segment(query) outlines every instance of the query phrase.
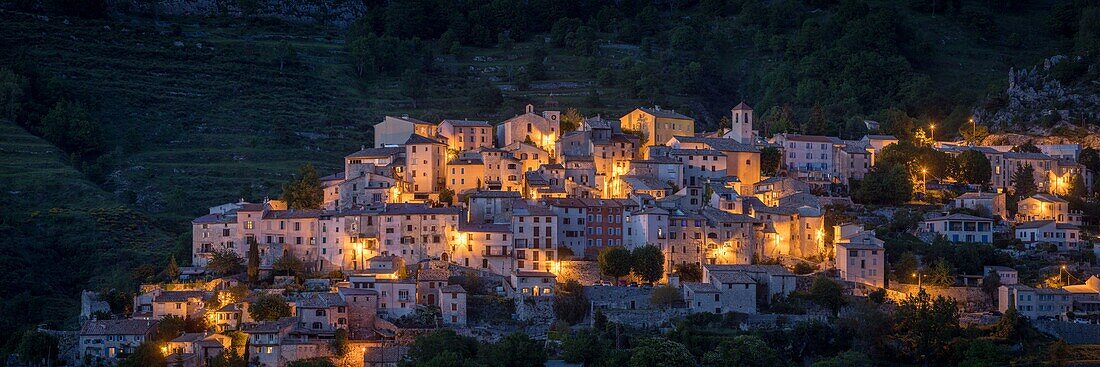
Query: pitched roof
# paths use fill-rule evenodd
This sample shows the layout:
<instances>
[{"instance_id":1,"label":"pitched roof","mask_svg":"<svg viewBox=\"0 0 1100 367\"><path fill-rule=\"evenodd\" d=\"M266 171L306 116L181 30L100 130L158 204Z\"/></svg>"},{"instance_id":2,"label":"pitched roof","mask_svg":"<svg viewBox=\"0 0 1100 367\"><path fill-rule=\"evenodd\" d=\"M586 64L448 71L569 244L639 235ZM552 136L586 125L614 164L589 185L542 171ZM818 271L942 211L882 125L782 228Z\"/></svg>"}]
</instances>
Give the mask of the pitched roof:
<instances>
[{"instance_id":1,"label":"pitched roof","mask_svg":"<svg viewBox=\"0 0 1100 367\"><path fill-rule=\"evenodd\" d=\"M441 288L440 291L446 293L466 293L465 289L460 285L454 284L450 284L452 285L448 285Z\"/></svg>"},{"instance_id":2,"label":"pitched roof","mask_svg":"<svg viewBox=\"0 0 1100 367\"><path fill-rule=\"evenodd\" d=\"M1055 223L1055 220L1036 220L1034 221L1029 221L1020 223L1016 225L1015 229L1032 229L1041 228Z\"/></svg>"},{"instance_id":3,"label":"pitched roof","mask_svg":"<svg viewBox=\"0 0 1100 367\"><path fill-rule=\"evenodd\" d=\"M835 139L827 136L808 135L788 134L786 136L786 140L791 141L813 142L826 143L833 143Z\"/></svg>"},{"instance_id":4,"label":"pitched roof","mask_svg":"<svg viewBox=\"0 0 1100 367\"><path fill-rule=\"evenodd\" d=\"M250 334L263 333L278 333L283 329L295 325L297 319L294 317L283 317L278 320L270 321L264 321L257 323L246 329L244 331Z\"/></svg>"},{"instance_id":5,"label":"pitched roof","mask_svg":"<svg viewBox=\"0 0 1100 367\"><path fill-rule=\"evenodd\" d=\"M694 293L718 293L719 291L713 284L709 283L686 282L681 285L690 290Z\"/></svg>"},{"instance_id":6,"label":"pitched roof","mask_svg":"<svg viewBox=\"0 0 1100 367\"><path fill-rule=\"evenodd\" d=\"M379 158L390 157L402 153L405 151L403 147L381 147L379 148L365 148L346 156L345 158Z\"/></svg>"},{"instance_id":7,"label":"pitched roof","mask_svg":"<svg viewBox=\"0 0 1100 367\"><path fill-rule=\"evenodd\" d=\"M795 275L782 265L769 265L747 264L708 264L703 266L710 272L723 272L736 271L752 273L767 273L772 275L791 276Z\"/></svg>"},{"instance_id":8,"label":"pitched roof","mask_svg":"<svg viewBox=\"0 0 1100 367\"><path fill-rule=\"evenodd\" d=\"M202 291L164 291L155 297L153 301L156 302L185 302L191 298L197 298L201 299L205 297L205 293Z\"/></svg>"},{"instance_id":9,"label":"pitched roof","mask_svg":"<svg viewBox=\"0 0 1100 367\"><path fill-rule=\"evenodd\" d=\"M955 198L960 199L991 199L1003 195L999 193L985 192L967 192Z\"/></svg>"},{"instance_id":10,"label":"pitched roof","mask_svg":"<svg viewBox=\"0 0 1100 367\"><path fill-rule=\"evenodd\" d=\"M740 102L740 103L731 109L732 110L752 110L752 108L743 101Z\"/></svg>"},{"instance_id":11,"label":"pitched roof","mask_svg":"<svg viewBox=\"0 0 1100 367\"><path fill-rule=\"evenodd\" d=\"M673 137L682 143L700 143L708 145L712 149L720 151L737 152L760 152L755 146L747 144L743 144L733 139L723 138L713 138L686 136L676 136Z\"/></svg>"},{"instance_id":12,"label":"pitched roof","mask_svg":"<svg viewBox=\"0 0 1100 367\"><path fill-rule=\"evenodd\" d=\"M82 326L80 334L83 335L144 335L152 332L157 324L157 321L136 319L122 319L120 320L92 320L88 321Z\"/></svg>"},{"instance_id":13,"label":"pitched roof","mask_svg":"<svg viewBox=\"0 0 1100 367\"><path fill-rule=\"evenodd\" d=\"M431 207L426 204L406 203L395 203L391 204L387 204L383 212L379 213L381 215L401 215L424 214L457 215L462 214L463 209L456 207Z\"/></svg>"},{"instance_id":14,"label":"pitched roof","mask_svg":"<svg viewBox=\"0 0 1100 367\"><path fill-rule=\"evenodd\" d=\"M445 281L451 276L451 272L447 269L433 268L428 268L417 271L417 281Z\"/></svg>"},{"instance_id":15,"label":"pitched roof","mask_svg":"<svg viewBox=\"0 0 1100 367\"><path fill-rule=\"evenodd\" d=\"M453 126L458 127L490 127L489 122L485 121L461 120L445 119L440 123L447 123Z\"/></svg>"},{"instance_id":16,"label":"pitched roof","mask_svg":"<svg viewBox=\"0 0 1100 367\"><path fill-rule=\"evenodd\" d=\"M483 191L478 191L470 195L471 198L520 198L521 196L519 192L513 191L486 190L481 190Z\"/></svg>"},{"instance_id":17,"label":"pitched roof","mask_svg":"<svg viewBox=\"0 0 1100 367\"><path fill-rule=\"evenodd\" d=\"M432 144L445 145L445 144L437 140L417 134L412 134L409 138L405 143L405 145L420 144Z\"/></svg>"},{"instance_id":18,"label":"pitched roof","mask_svg":"<svg viewBox=\"0 0 1100 367\"><path fill-rule=\"evenodd\" d=\"M416 124L425 124L432 125L431 123L414 118L412 118L406 115L400 117L394 116L387 116L385 117L404 121L409 122Z\"/></svg>"},{"instance_id":19,"label":"pitched roof","mask_svg":"<svg viewBox=\"0 0 1100 367\"><path fill-rule=\"evenodd\" d=\"M728 272L722 271L721 271L711 273L711 278L721 283L730 284L751 284L756 282L753 279L741 272L737 271Z\"/></svg>"},{"instance_id":20,"label":"pitched roof","mask_svg":"<svg viewBox=\"0 0 1100 367\"><path fill-rule=\"evenodd\" d=\"M979 217L960 213L956 213L945 216L943 216L927 219L924 221L932 221L955 220L981 221L992 221L992 219L988 218Z\"/></svg>"},{"instance_id":21,"label":"pitched roof","mask_svg":"<svg viewBox=\"0 0 1100 367\"><path fill-rule=\"evenodd\" d=\"M295 300L296 308L328 308L336 306L345 306L347 305L344 299L337 293L329 293L313 293L305 294L302 298Z\"/></svg>"},{"instance_id":22,"label":"pitched roof","mask_svg":"<svg viewBox=\"0 0 1100 367\"><path fill-rule=\"evenodd\" d=\"M1058 197L1057 196L1045 193L1038 193L1029 197L1037 200L1047 202L1062 203L1066 203L1067 201Z\"/></svg>"},{"instance_id":23,"label":"pitched roof","mask_svg":"<svg viewBox=\"0 0 1100 367\"><path fill-rule=\"evenodd\" d=\"M1040 153L1014 152L1006 152L1003 156L1007 159L1015 159L1038 160L1054 160L1056 159L1046 154Z\"/></svg>"},{"instance_id":24,"label":"pitched roof","mask_svg":"<svg viewBox=\"0 0 1100 367\"><path fill-rule=\"evenodd\" d=\"M689 120L693 120L692 118L682 114L678 113L674 110L662 109L656 106L651 108L649 107L639 107L638 109L643 111L656 117L662 118L683 119Z\"/></svg>"},{"instance_id":25,"label":"pitched roof","mask_svg":"<svg viewBox=\"0 0 1100 367\"><path fill-rule=\"evenodd\" d=\"M227 214L215 213L213 214L208 214L197 218L192 221L193 224L202 224L225 223L235 223L237 218L235 214Z\"/></svg>"}]
</instances>

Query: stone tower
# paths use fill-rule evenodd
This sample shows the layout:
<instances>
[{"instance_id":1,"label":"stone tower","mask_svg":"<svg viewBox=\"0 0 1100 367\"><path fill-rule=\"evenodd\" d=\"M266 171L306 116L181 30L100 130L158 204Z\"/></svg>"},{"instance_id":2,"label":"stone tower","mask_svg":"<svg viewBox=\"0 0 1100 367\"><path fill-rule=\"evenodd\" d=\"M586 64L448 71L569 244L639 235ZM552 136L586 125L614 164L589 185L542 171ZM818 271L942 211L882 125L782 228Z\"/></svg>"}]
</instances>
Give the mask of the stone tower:
<instances>
[{"instance_id":1,"label":"stone tower","mask_svg":"<svg viewBox=\"0 0 1100 367\"><path fill-rule=\"evenodd\" d=\"M731 129L726 135L727 138L731 138L743 144L753 144L754 139L753 132L753 109L744 102L741 102L731 110L732 114L731 123Z\"/></svg>"}]
</instances>

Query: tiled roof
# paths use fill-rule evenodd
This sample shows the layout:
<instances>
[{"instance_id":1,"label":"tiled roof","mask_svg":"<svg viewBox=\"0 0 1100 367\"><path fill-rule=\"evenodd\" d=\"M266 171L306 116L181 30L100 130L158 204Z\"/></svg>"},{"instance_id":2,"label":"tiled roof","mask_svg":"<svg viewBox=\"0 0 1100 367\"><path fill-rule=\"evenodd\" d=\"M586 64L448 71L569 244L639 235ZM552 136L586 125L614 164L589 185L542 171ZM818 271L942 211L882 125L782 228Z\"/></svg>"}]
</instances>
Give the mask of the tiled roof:
<instances>
[{"instance_id":1,"label":"tiled roof","mask_svg":"<svg viewBox=\"0 0 1100 367\"><path fill-rule=\"evenodd\" d=\"M83 335L145 335L154 331L157 321L134 319L122 319L120 320L94 320L88 321L82 326L80 334Z\"/></svg>"},{"instance_id":2,"label":"tiled roof","mask_svg":"<svg viewBox=\"0 0 1100 367\"><path fill-rule=\"evenodd\" d=\"M465 289L460 285L454 284L450 285L447 285L440 289L441 292L448 293L466 293Z\"/></svg>"},{"instance_id":3,"label":"tiled roof","mask_svg":"<svg viewBox=\"0 0 1100 367\"><path fill-rule=\"evenodd\" d=\"M400 215L423 214L459 215L463 213L463 209L456 207L431 207L426 204L406 203L395 203L391 204L387 204L383 212L379 213L381 215Z\"/></svg>"},{"instance_id":4,"label":"tiled roof","mask_svg":"<svg viewBox=\"0 0 1100 367\"><path fill-rule=\"evenodd\" d=\"M155 297L153 301L156 302L185 302L192 298L204 299L205 293L201 291L164 291Z\"/></svg>"},{"instance_id":5,"label":"tiled roof","mask_svg":"<svg viewBox=\"0 0 1100 367\"><path fill-rule=\"evenodd\" d=\"M1003 154L1006 159L1015 159L1038 160L1056 160L1048 155L1041 153L1012 152L1008 152Z\"/></svg>"},{"instance_id":6,"label":"tiled roof","mask_svg":"<svg viewBox=\"0 0 1100 367\"><path fill-rule=\"evenodd\" d=\"M643 111L656 117L663 118L682 119L689 120L693 120L692 118L682 114L678 113L674 110L662 109L658 107L640 107L639 109Z\"/></svg>"},{"instance_id":7,"label":"tiled roof","mask_svg":"<svg viewBox=\"0 0 1100 367\"><path fill-rule=\"evenodd\" d=\"M430 144L445 145L445 144L437 140L417 134L412 134L409 138L405 143L405 145L420 144Z\"/></svg>"},{"instance_id":8,"label":"tiled roof","mask_svg":"<svg viewBox=\"0 0 1100 367\"><path fill-rule=\"evenodd\" d=\"M752 110L752 108L743 101L742 100L739 104L732 108L732 110Z\"/></svg>"},{"instance_id":9,"label":"tiled roof","mask_svg":"<svg viewBox=\"0 0 1100 367\"><path fill-rule=\"evenodd\" d=\"M682 143L700 143L705 144L718 151L741 152L760 152L755 146L741 143L733 139L723 138L711 138L699 137L678 136L673 137Z\"/></svg>"},{"instance_id":10,"label":"tiled roof","mask_svg":"<svg viewBox=\"0 0 1100 367\"><path fill-rule=\"evenodd\" d=\"M225 223L235 223L237 218L235 214L224 214L216 213L214 214L208 214L197 218L192 221L193 224L202 224Z\"/></svg>"},{"instance_id":11,"label":"tiled roof","mask_svg":"<svg viewBox=\"0 0 1100 367\"><path fill-rule=\"evenodd\" d=\"M719 271L710 273L711 278L725 284L752 284L756 282L750 277L741 272L737 271L726 272L724 271Z\"/></svg>"},{"instance_id":12,"label":"tiled roof","mask_svg":"<svg viewBox=\"0 0 1100 367\"><path fill-rule=\"evenodd\" d=\"M955 213L955 214L927 219L924 221L932 221L955 220L981 221L992 221L992 219L980 217L959 213Z\"/></svg>"},{"instance_id":13,"label":"tiled roof","mask_svg":"<svg viewBox=\"0 0 1100 367\"><path fill-rule=\"evenodd\" d=\"M751 273L767 273L773 275L793 276L795 274L792 273L782 265L768 265L746 264L708 264L703 266L710 272L724 272L737 271Z\"/></svg>"},{"instance_id":14,"label":"tiled roof","mask_svg":"<svg viewBox=\"0 0 1100 367\"><path fill-rule=\"evenodd\" d=\"M824 143L833 143L834 139L830 137L826 136L807 135L789 134L785 136L787 141L813 142Z\"/></svg>"},{"instance_id":15,"label":"tiled roof","mask_svg":"<svg viewBox=\"0 0 1100 367\"><path fill-rule=\"evenodd\" d=\"M451 275L451 271L446 269L434 268L428 268L417 271L417 281L444 281L448 280Z\"/></svg>"},{"instance_id":16,"label":"tiled roof","mask_svg":"<svg viewBox=\"0 0 1100 367\"><path fill-rule=\"evenodd\" d=\"M669 152L670 155L691 155L714 156L724 156L721 152L715 150L701 149L671 149Z\"/></svg>"},{"instance_id":17,"label":"tiled roof","mask_svg":"<svg viewBox=\"0 0 1100 367\"><path fill-rule=\"evenodd\" d=\"M1029 197L1037 200L1047 202L1062 203L1066 203L1067 201L1058 197L1057 196L1045 193L1038 193Z\"/></svg>"},{"instance_id":18,"label":"tiled roof","mask_svg":"<svg viewBox=\"0 0 1100 367\"><path fill-rule=\"evenodd\" d=\"M405 149L402 147L381 147L379 148L365 148L360 150L345 157L346 158L381 158L390 157L399 154L404 153Z\"/></svg>"},{"instance_id":19,"label":"tiled roof","mask_svg":"<svg viewBox=\"0 0 1100 367\"><path fill-rule=\"evenodd\" d=\"M1020 223L1016 225L1015 229L1032 229L1041 228L1055 223L1055 220L1037 220L1035 221L1029 221Z\"/></svg>"},{"instance_id":20,"label":"tiled roof","mask_svg":"<svg viewBox=\"0 0 1100 367\"><path fill-rule=\"evenodd\" d=\"M490 127L490 123L486 121L464 120L459 120L447 119L442 121L442 123L446 123L456 127Z\"/></svg>"},{"instance_id":21,"label":"tiled roof","mask_svg":"<svg viewBox=\"0 0 1100 367\"><path fill-rule=\"evenodd\" d=\"M892 135L866 135L865 137L870 140L870 139L877 140L898 140L898 138Z\"/></svg>"},{"instance_id":22,"label":"tiled roof","mask_svg":"<svg viewBox=\"0 0 1100 367\"><path fill-rule=\"evenodd\" d=\"M431 123L407 116L395 117L397 116L386 116L386 117L404 121L409 122L416 124L423 124L432 125Z\"/></svg>"},{"instance_id":23,"label":"tiled roof","mask_svg":"<svg viewBox=\"0 0 1100 367\"><path fill-rule=\"evenodd\" d=\"M681 284L686 288L690 289L693 293L718 293L718 290L713 284L709 283L686 282Z\"/></svg>"},{"instance_id":24,"label":"tiled roof","mask_svg":"<svg viewBox=\"0 0 1100 367\"><path fill-rule=\"evenodd\" d=\"M283 329L295 325L297 319L294 317L285 317L272 321L263 321L255 324L243 330L248 334L267 333L278 333Z\"/></svg>"},{"instance_id":25,"label":"tiled roof","mask_svg":"<svg viewBox=\"0 0 1100 367\"><path fill-rule=\"evenodd\" d=\"M960 199L990 199L998 197L1003 194L987 192L967 192L955 198Z\"/></svg>"},{"instance_id":26,"label":"tiled roof","mask_svg":"<svg viewBox=\"0 0 1100 367\"><path fill-rule=\"evenodd\" d=\"M347 305L343 298L337 293L329 293L310 293L304 294L302 298L296 299L295 302L297 308L328 308L336 306L345 306Z\"/></svg>"},{"instance_id":27,"label":"tiled roof","mask_svg":"<svg viewBox=\"0 0 1100 367\"><path fill-rule=\"evenodd\" d=\"M471 198L521 198L520 192L512 191L484 190L482 191L478 191L470 195Z\"/></svg>"}]
</instances>

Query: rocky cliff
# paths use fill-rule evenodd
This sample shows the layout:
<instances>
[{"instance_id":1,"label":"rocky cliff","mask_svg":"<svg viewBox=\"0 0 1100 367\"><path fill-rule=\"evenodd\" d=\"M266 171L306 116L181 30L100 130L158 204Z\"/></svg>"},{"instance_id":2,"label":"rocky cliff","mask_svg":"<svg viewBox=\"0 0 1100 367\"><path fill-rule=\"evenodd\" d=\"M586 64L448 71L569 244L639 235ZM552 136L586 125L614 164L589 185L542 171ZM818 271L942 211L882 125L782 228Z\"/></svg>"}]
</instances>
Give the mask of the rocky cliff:
<instances>
[{"instance_id":1,"label":"rocky cliff","mask_svg":"<svg viewBox=\"0 0 1100 367\"><path fill-rule=\"evenodd\" d=\"M1086 129L1094 133L1098 132L1097 125L1100 120L1100 95L1095 90L1100 81L1087 81L1070 86L1064 85L1053 75L1053 69L1060 63L1069 61L1067 57L1059 55L1045 60L1043 64L1027 69L1010 69L1008 77L1008 87L1004 94L992 98L983 106L976 109L973 114L979 122L997 131L1028 133L1036 135L1048 135L1053 129L1073 126Z\"/></svg>"}]
</instances>

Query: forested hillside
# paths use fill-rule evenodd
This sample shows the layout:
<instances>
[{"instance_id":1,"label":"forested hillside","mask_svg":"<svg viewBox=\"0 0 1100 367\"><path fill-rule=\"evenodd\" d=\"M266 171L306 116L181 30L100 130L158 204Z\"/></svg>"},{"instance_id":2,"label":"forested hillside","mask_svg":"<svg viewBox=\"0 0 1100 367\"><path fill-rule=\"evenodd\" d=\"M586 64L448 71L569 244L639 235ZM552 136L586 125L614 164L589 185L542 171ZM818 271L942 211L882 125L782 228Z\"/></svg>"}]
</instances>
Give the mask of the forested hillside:
<instances>
[{"instance_id":1,"label":"forested hillside","mask_svg":"<svg viewBox=\"0 0 1100 367\"><path fill-rule=\"evenodd\" d=\"M0 283L1 337L44 322L73 329L79 289L128 288L159 275L172 253L185 264L190 252L188 220L214 205L235 200L274 197L300 164L312 163L324 174L338 170L341 156L373 141L370 126L386 115L408 114L421 119L472 118L500 121L520 112L526 103L615 117L636 106L657 104L695 117L703 128L716 128L732 106L743 99L757 109L764 132L797 131L854 137L864 132L863 119L881 120L887 132L906 136L917 124L938 121L937 136L953 135L976 106L995 107L1006 89L1010 68L1031 67L1056 54L1074 55L1061 74L1068 85L1089 86L1096 80L1100 11L1093 1L1020 0L798 1L715 0L685 1L440 0L364 1L366 15L345 28L250 17L184 17L114 8L91 0L0 1L0 71L0 120L4 120L0 172L0 262L10 274ZM8 338L0 337L8 351L15 347Z\"/></svg>"}]
</instances>

